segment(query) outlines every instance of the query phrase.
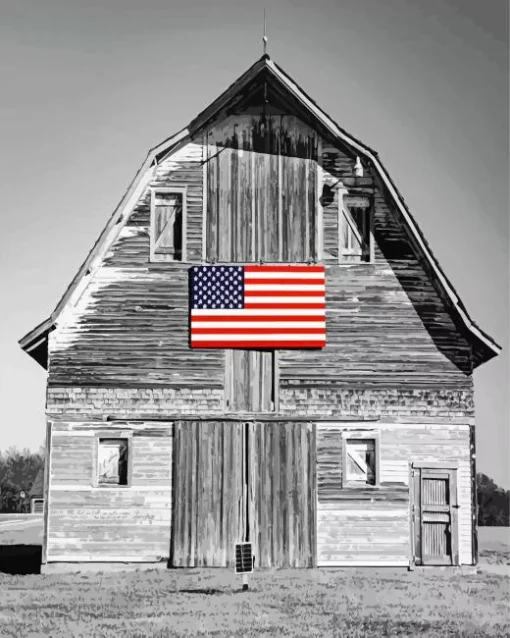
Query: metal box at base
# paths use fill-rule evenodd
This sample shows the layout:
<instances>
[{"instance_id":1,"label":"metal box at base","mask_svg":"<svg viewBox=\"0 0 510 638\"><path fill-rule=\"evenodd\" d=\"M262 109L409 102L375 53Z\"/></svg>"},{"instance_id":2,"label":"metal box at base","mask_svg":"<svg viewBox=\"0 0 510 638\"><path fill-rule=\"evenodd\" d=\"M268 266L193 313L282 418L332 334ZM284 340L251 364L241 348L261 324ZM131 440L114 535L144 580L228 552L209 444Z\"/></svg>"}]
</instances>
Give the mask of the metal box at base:
<instances>
[{"instance_id":1,"label":"metal box at base","mask_svg":"<svg viewBox=\"0 0 510 638\"><path fill-rule=\"evenodd\" d=\"M253 560L252 543L241 543L235 545L235 573L242 574L253 573Z\"/></svg>"}]
</instances>

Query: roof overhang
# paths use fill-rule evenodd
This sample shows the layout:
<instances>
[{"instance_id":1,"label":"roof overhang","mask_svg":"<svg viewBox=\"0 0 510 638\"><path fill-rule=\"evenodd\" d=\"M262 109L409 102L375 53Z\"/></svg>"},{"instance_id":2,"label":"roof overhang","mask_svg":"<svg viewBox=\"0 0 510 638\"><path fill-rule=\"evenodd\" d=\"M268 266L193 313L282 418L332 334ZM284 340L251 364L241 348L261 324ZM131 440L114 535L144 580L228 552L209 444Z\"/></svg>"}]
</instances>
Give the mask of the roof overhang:
<instances>
[{"instance_id":1,"label":"roof overhang","mask_svg":"<svg viewBox=\"0 0 510 638\"><path fill-rule=\"evenodd\" d=\"M343 148L350 148L373 167L382 184L394 202L410 232L410 238L429 264L442 295L469 336L473 345L473 368L498 355L502 348L472 320L453 287L442 270L397 188L379 158L376 152L349 134L338 125L276 64L268 56L264 55L180 132L151 149L90 253L50 317L22 338L19 343L24 350L45 367L44 343L49 333L55 326L63 310L83 281L99 264L103 255L111 244L123 218L129 214L151 180L155 166L166 156L193 138L218 116L261 74L279 83L306 112Z\"/></svg>"}]
</instances>

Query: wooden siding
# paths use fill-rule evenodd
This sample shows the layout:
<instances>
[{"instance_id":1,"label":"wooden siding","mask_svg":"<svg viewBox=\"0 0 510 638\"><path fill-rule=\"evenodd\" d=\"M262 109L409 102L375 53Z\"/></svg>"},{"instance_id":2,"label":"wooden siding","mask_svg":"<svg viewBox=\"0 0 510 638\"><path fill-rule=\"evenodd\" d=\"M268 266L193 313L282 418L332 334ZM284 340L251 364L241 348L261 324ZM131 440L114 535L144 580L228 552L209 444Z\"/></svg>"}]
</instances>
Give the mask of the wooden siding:
<instances>
[{"instance_id":1,"label":"wooden siding","mask_svg":"<svg viewBox=\"0 0 510 638\"><path fill-rule=\"evenodd\" d=\"M278 165L306 160L310 175L319 175L322 182L315 196L309 184L306 209L312 211L315 199L321 199L321 216L327 293L327 346L319 351L283 351L279 353L280 409L286 415L332 416L364 413L367 407L371 413L426 414L441 417L473 416L470 345L453 322L398 220L370 173L353 187L352 159L291 116L271 143L281 150L282 156L259 152L261 140L246 133L259 119L235 117L210 127L205 147L201 136L162 161L150 186L187 187L187 251L189 263L202 263L203 243L208 253L219 239L213 208L218 202L218 192L210 189L221 178L213 173L213 149L218 149L219 157L230 157L229 171L245 162L251 153ZM48 413L103 413L128 416L143 412L147 414L222 413L225 372L225 353L220 350L190 350L188 340L188 264L150 263L149 256L150 191L146 192L120 227L116 242L84 287L81 297L50 335ZM281 180L271 167L266 188L237 172L235 190L230 177L222 186L230 188L220 209L229 213L230 224L222 233L236 252L223 257L243 257L254 242L253 207L263 207L265 216L282 209L271 224L291 219L298 204L292 178ZM374 263L335 265L338 236L338 195L324 187L340 180L349 189L370 191L374 201ZM311 218L306 228L310 248L315 230ZM259 239L276 237L266 227ZM203 234L205 205L208 233ZM282 234L282 251L289 244ZM274 253L272 244L262 256ZM104 403L96 395L107 394ZM367 402L358 398L370 394Z\"/></svg>"},{"instance_id":2,"label":"wooden siding","mask_svg":"<svg viewBox=\"0 0 510 638\"><path fill-rule=\"evenodd\" d=\"M161 161L147 190L119 226L117 238L100 264L84 281L80 297L49 335L48 415L55 420L51 449L45 553L48 560L166 560L170 554L172 499L172 453L176 460L172 561L180 565L230 565L232 545L246 530L247 515L259 567L349 564L408 564L410 548L409 511L409 461L459 458L459 562L471 563L471 494L468 427L474 419L471 347L449 312L380 185L367 166L364 179L352 179L353 159L292 115L272 112L265 115L271 134L263 139L260 108L252 112L208 124L207 132ZM268 416L267 387L257 396L242 392L233 404L227 388L240 389L236 371L223 350L190 350L188 328L188 268L207 259L230 261L305 261L319 254L326 265L327 346L319 351L278 351L278 381L274 422L258 423ZM186 188L186 263L153 263L150 259L150 187ZM373 199L373 263L338 265L338 194L331 186L340 183L353 194L367 194ZM346 489L342 482L341 432L361 428L380 432L380 488ZM130 431L132 450L132 483L127 488L93 487L95 431ZM228 415L242 421L237 411L246 411L252 477L249 494L239 494L238 456L243 447L243 424L227 422ZM356 425L317 423L317 508L315 504L314 428L304 421L331 419L360 420ZM173 453L170 422L189 416L194 421L179 424ZM135 420L139 423L100 423L109 418ZM244 390L252 383L245 377Z\"/></svg>"},{"instance_id":3,"label":"wooden siding","mask_svg":"<svg viewBox=\"0 0 510 638\"><path fill-rule=\"evenodd\" d=\"M171 504L172 430L170 423L164 427L148 423L138 424L102 425L86 423L59 423L52 424L52 442L49 484L50 503L47 526L46 562L105 561L125 560L154 562L168 559L170 547ZM129 486L95 486L95 448L97 436L115 436L122 433L130 438L129 452L131 469Z\"/></svg>"},{"instance_id":4,"label":"wooden siding","mask_svg":"<svg viewBox=\"0 0 510 638\"><path fill-rule=\"evenodd\" d=\"M275 370L275 357L273 352L256 350L227 350L226 354L225 387L225 408L227 412L270 412L274 410Z\"/></svg>"},{"instance_id":5,"label":"wooden siding","mask_svg":"<svg viewBox=\"0 0 510 638\"><path fill-rule=\"evenodd\" d=\"M411 461L444 462L458 460L458 504L459 557L461 564L472 564L471 488L469 426L465 425L417 424L397 424L379 423L375 424L317 423L318 528L318 565L363 564L409 564L411 547L409 501L409 465ZM371 433L379 436L380 464L380 488L343 488L342 447L342 434L360 430L367 436Z\"/></svg>"},{"instance_id":6,"label":"wooden siding","mask_svg":"<svg viewBox=\"0 0 510 638\"><path fill-rule=\"evenodd\" d=\"M234 566L234 545L247 539L252 542L257 567L311 567L315 561L315 461L314 428L308 424L279 423L181 422L176 425L175 433L173 530L171 564L182 567L205 566Z\"/></svg>"},{"instance_id":7,"label":"wooden siding","mask_svg":"<svg viewBox=\"0 0 510 638\"><path fill-rule=\"evenodd\" d=\"M317 196L317 166L318 138L317 133L293 116L269 114L233 115L206 132L207 158L206 171L207 193L207 260L225 262L303 262L316 257L315 227Z\"/></svg>"}]
</instances>

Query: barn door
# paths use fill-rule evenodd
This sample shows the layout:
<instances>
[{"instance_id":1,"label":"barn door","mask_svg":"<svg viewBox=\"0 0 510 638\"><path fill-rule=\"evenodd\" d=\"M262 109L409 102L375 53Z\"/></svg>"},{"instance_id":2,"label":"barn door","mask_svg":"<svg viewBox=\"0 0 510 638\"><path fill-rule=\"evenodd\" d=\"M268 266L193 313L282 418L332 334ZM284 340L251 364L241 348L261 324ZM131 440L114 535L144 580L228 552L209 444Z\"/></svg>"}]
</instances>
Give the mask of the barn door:
<instances>
[{"instance_id":1,"label":"barn door","mask_svg":"<svg viewBox=\"0 0 510 638\"><path fill-rule=\"evenodd\" d=\"M427 465L413 464L411 471L411 502L412 538L414 553L414 562L418 565L456 565L460 562L458 558L457 473L457 468L435 467L431 463Z\"/></svg>"},{"instance_id":2,"label":"barn door","mask_svg":"<svg viewBox=\"0 0 510 638\"><path fill-rule=\"evenodd\" d=\"M234 548L236 543L247 541L252 542L257 567L310 567L315 564L316 524L315 427L308 423L260 422L202 422L181 421L174 425L173 494L170 565L175 567L230 566L234 564Z\"/></svg>"}]
</instances>

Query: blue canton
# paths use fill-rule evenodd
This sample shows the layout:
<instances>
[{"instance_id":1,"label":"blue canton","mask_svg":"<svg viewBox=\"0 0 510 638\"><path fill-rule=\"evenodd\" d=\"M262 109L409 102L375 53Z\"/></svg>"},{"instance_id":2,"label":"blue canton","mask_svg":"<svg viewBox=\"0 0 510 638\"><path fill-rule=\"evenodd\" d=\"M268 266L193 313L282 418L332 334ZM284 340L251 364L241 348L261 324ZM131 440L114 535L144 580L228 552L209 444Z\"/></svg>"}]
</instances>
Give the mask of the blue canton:
<instances>
[{"instance_id":1,"label":"blue canton","mask_svg":"<svg viewBox=\"0 0 510 638\"><path fill-rule=\"evenodd\" d=\"M191 270L191 307L195 309L242 309L244 305L244 269L240 266L193 266Z\"/></svg>"}]
</instances>

